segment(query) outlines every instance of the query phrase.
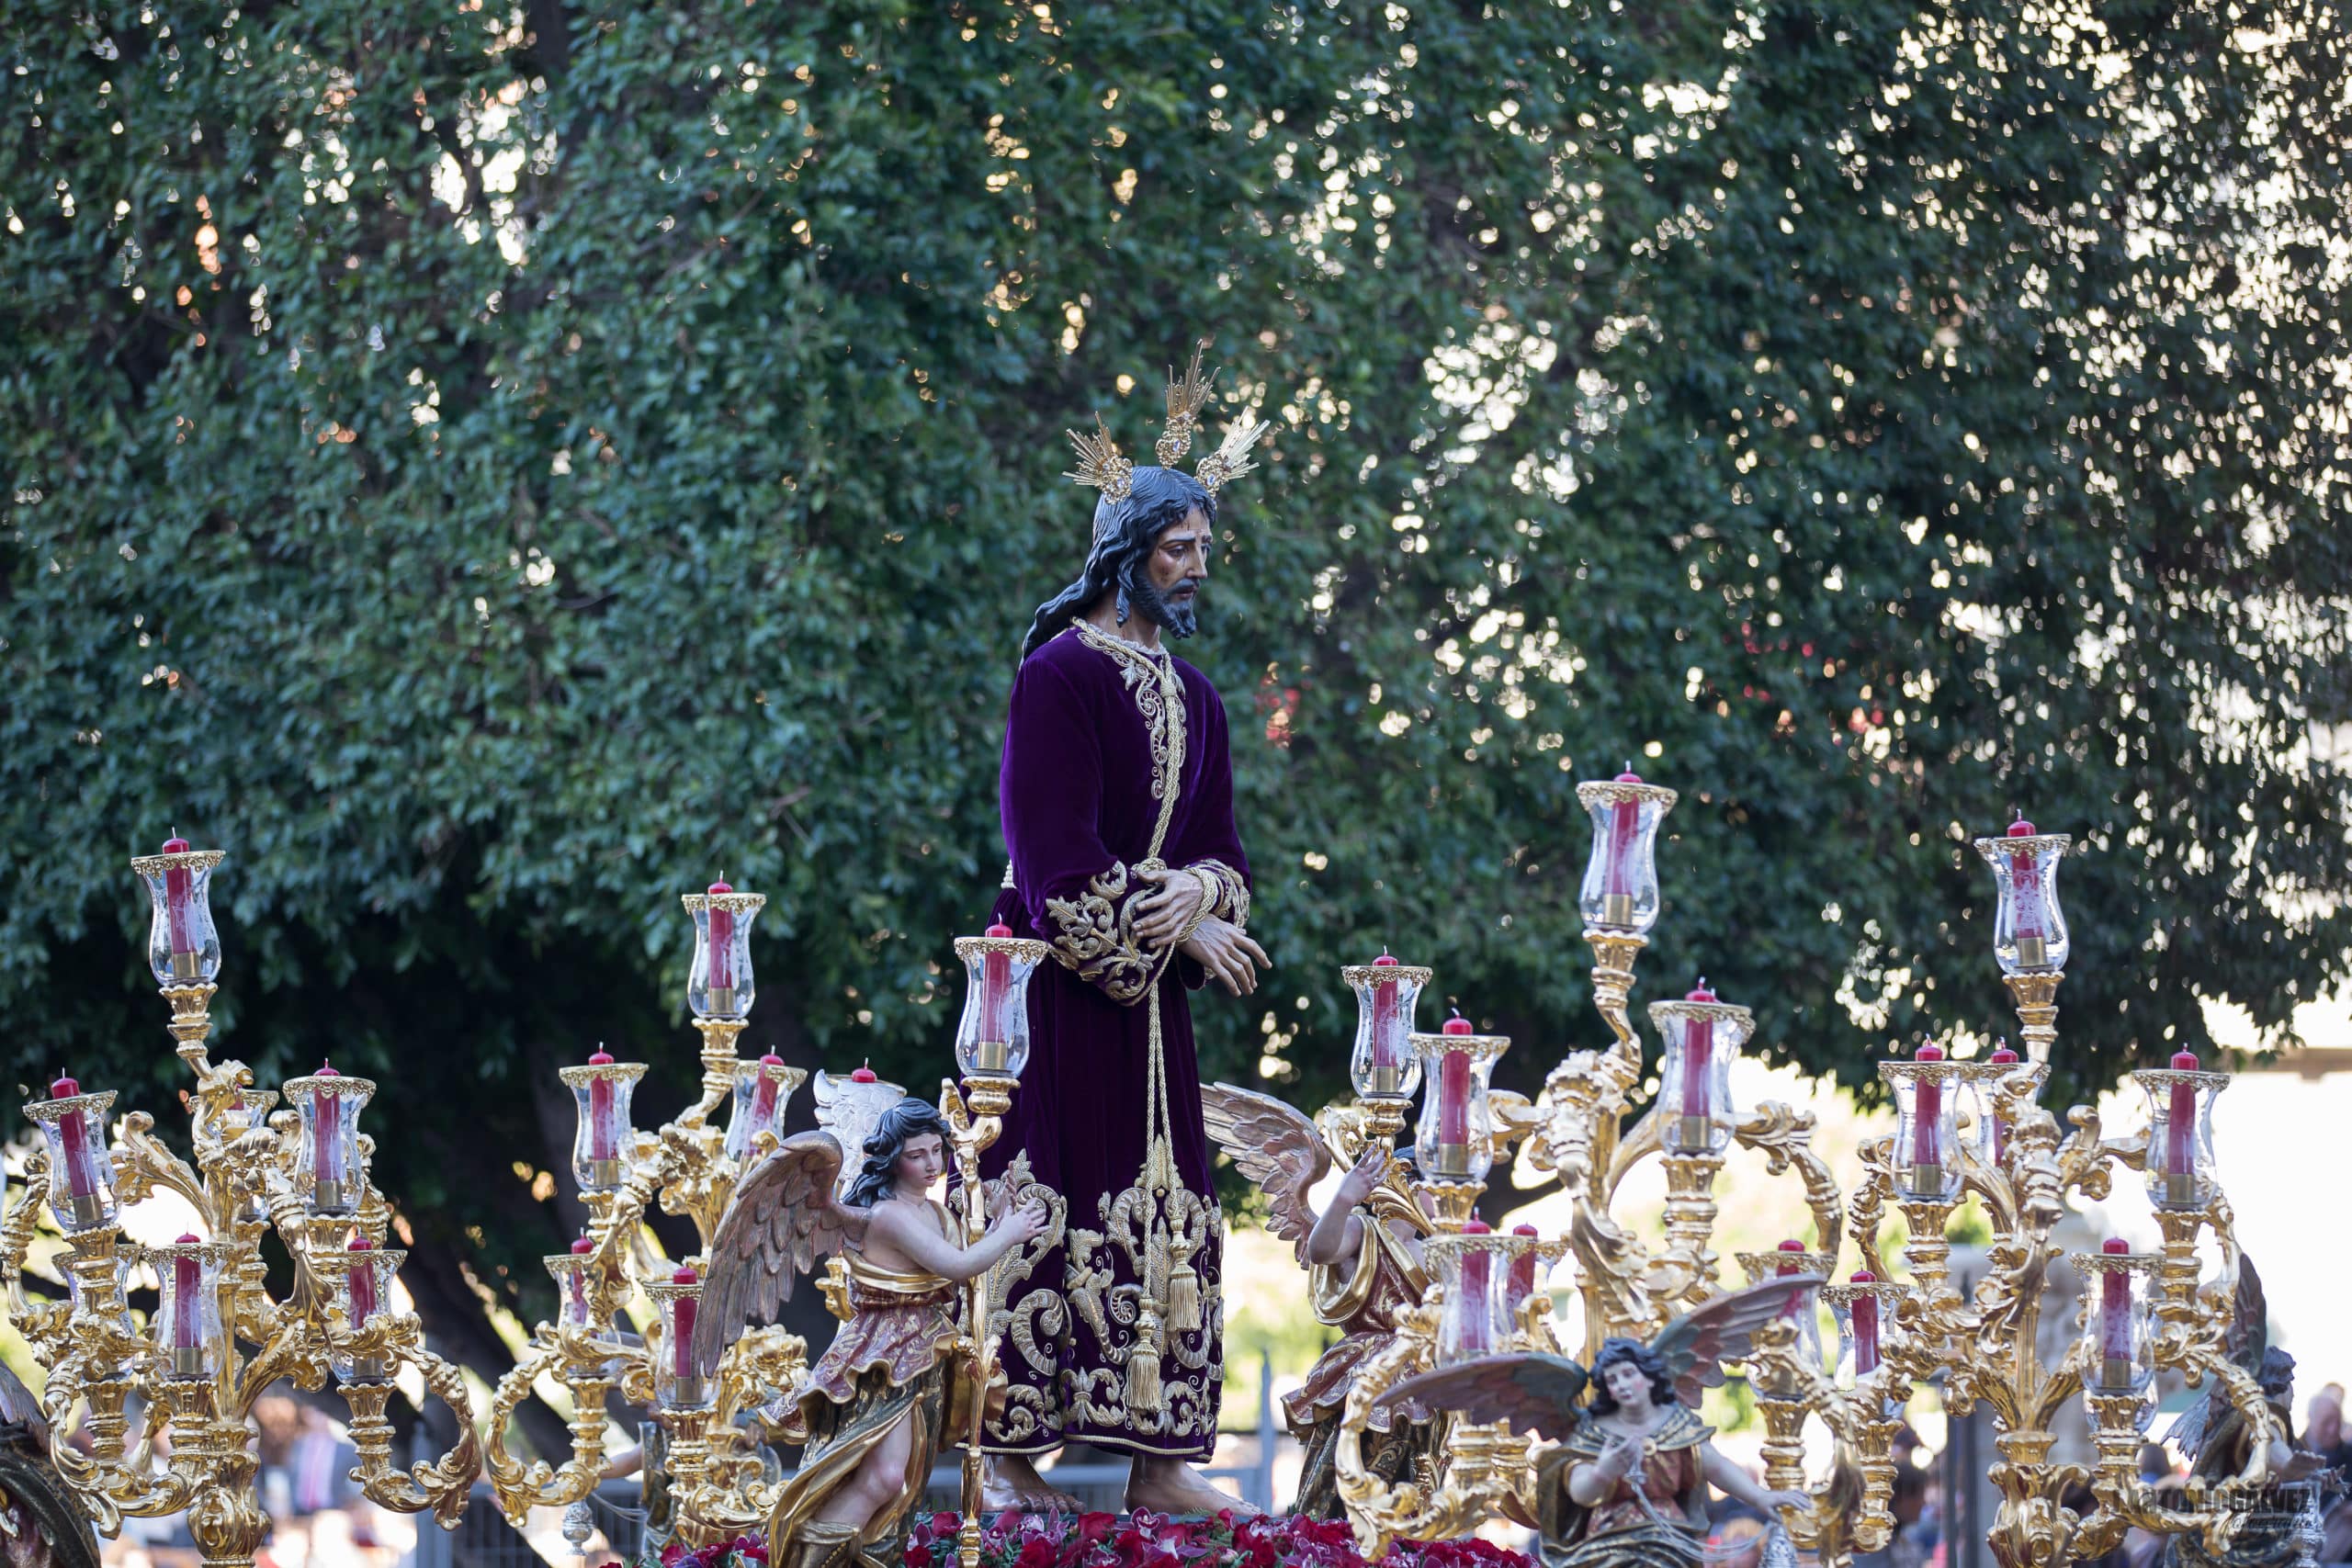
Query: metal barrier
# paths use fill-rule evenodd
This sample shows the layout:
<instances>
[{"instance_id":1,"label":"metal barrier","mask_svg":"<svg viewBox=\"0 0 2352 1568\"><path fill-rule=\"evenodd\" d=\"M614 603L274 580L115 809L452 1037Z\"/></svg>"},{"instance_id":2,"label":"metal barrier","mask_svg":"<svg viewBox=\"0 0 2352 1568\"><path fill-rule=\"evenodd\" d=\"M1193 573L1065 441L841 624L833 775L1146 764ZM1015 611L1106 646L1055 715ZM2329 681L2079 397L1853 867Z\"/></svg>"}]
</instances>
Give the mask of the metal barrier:
<instances>
[{"instance_id":1,"label":"metal barrier","mask_svg":"<svg viewBox=\"0 0 2352 1568\"><path fill-rule=\"evenodd\" d=\"M487 1485L476 1483L465 1516L455 1531L446 1531L421 1520L416 1547L402 1568L578 1568L581 1559L565 1551L546 1557L505 1520ZM1275 1422L1271 1362L1261 1355L1255 1428L1222 1435L1245 1437L1253 1446L1246 1462L1204 1468L1204 1473L1214 1481L1230 1483L1243 1500L1266 1512L1274 1509L1273 1473L1281 1445L1289 1440ZM642 1534L635 1506L640 1494L635 1483L607 1483L592 1497L593 1518L608 1544L588 1562L590 1568L612 1558L627 1562L639 1551ZM1128 1466L1125 1461L1060 1463L1043 1472L1046 1479L1074 1495L1087 1511L1121 1512ZM933 1469L922 1507L950 1512L960 1507L960 1465L948 1461Z\"/></svg>"}]
</instances>

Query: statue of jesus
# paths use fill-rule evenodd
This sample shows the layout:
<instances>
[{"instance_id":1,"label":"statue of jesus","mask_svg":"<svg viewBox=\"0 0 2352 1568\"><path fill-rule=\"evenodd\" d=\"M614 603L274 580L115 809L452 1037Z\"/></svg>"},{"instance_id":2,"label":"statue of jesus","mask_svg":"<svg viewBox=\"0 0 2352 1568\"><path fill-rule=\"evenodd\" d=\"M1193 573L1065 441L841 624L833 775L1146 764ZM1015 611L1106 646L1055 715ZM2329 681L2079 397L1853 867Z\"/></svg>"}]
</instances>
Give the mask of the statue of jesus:
<instances>
[{"instance_id":1,"label":"statue of jesus","mask_svg":"<svg viewBox=\"0 0 2352 1568\"><path fill-rule=\"evenodd\" d=\"M987 1174L1041 1185L1056 1195L1052 1228L998 1269L990 1317L1010 1385L988 1428L989 1507L1076 1507L1037 1475L1035 1460L1067 1441L1096 1444L1132 1455L1126 1505L1186 1515L1238 1506L1192 1468L1216 1443L1222 1380L1221 1227L1203 1116L1188 993L1213 979L1235 996L1253 991L1267 954L1245 933L1251 884L1233 815L1227 713L1214 686L1163 642L1193 635L1213 548L1218 486L1252 467L1247 453L1267 427L1246 419L1190 475L1177 468L1209 389L1198 357L1168 389L1169 423L1150 468L1120 457L1106 433L1075 434L1080 480L1101 490L1083 575L1035 612L1013 688L1000 775L1001 820L1012 863L995 916L1017 935L1046 940L1055 959L1029 988L1033 1055Z\"/></svg>"}]
</instances>

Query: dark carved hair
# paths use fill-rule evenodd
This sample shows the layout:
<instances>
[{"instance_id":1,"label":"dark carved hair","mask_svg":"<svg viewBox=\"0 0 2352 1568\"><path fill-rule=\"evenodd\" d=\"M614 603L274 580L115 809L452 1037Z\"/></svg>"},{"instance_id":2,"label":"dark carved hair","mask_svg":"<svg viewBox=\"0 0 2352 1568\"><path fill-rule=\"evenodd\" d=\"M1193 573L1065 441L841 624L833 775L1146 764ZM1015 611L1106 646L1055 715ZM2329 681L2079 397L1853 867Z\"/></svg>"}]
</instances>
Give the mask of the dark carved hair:
<instances>
[{"instance_id":1,"label":"dark carved hair","mask_svg":"<svg viewBox=\"0 0 2352 1568\"><path fill-rule=\"evenodd\" d=\"M911 1139L930 1134L941 1137L944 1145L952 1138L951 1129L935 1105L910 1096L885 1111L863 1145L865 1161L845 1199L847 1206L864 1207L895 1196L897 1164Z\"/></svg>"},{"instance_id":2,"label":"dark carved hair","mask_svg":"<svg viewBox=\"0 0 2352 1568\"><path fill-rule=\"evenodd\" d=\"M1617 1364L1631 1363L1649 1380L1651 1403L1662 1408L1679 1403L1663 1357L1644 1343L1631 1338L1613 1337L1604 1340L1590 1372L1590 1411L1599 1416L1611 1415L1620 1407L1607 1389L1606 1373Z\"/></svg>"},{"instance_id":3,"label":"dark carved hair","mask_svg":"<svg viewBox=\"0 0 2352 1568\"><path fill-rule=\"evenodd\" d=\"M1023 660L1063 630L1105 591L1121 588L1133 599L1149 603L1154 597L1143 567L1160 534L1182 521L1195 507L1213 524L1218 513L1216 495L1193 476L1178 469L1138 466L1133 470L1131 492L1125 501L1099 500L1095 510L1091 547L1080 579L1038 607L1022 649Z\"/></svg>"}]
</instances>

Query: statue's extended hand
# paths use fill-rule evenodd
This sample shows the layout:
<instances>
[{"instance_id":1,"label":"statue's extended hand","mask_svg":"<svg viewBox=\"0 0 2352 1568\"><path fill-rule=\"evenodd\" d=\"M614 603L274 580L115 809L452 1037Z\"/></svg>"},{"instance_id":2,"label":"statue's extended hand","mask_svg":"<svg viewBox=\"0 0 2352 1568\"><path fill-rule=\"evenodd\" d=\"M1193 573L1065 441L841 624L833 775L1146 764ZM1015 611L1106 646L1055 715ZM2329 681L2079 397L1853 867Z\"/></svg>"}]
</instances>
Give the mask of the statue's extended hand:
<instances>
[{"instance_id":1,"label":"statue's extended hand","mask_svg":"<svg viewBox=\"0 0 2352 1568\"><path fill-rule=\"evenodd\" d=\"M1139 878L1159 884L1153 890L1139 897L1136 902L1135 935L1148 946L1157 949L1166 946L1185 928L1206 897L1206 889L1200 878L1186 869L1148 866L1138 872Z\"/></svg>"},{"instance_id":2,"label":"statue's extended hand","mask_svg":"<svg viewBox=\"0 0 2352 1568\"><path fill-rule=\"evenodd\" d=\"M1236 996L1251 992L1256 988L1258 966L1271 967L1271 962L1261 948L1238 926L1215 916L1204 919L1191 938L1182 944L1181 951L1201 964L1208 976Z\"/></svg>"},{"instance_id":3,"label":"statue's extended hand","mask_svg":"<svg viewBox=\"0 0 2352 1568\"><path fill-rule=\"evenodd\" d=\"M1814 1507L1814 1500L1807 1493L1796 1491L1769 1491L1764 1494L1764 1500L1770 1510L1788 1509L1802 1515L1810 1515Z\"/></svg>"}]
</instances>

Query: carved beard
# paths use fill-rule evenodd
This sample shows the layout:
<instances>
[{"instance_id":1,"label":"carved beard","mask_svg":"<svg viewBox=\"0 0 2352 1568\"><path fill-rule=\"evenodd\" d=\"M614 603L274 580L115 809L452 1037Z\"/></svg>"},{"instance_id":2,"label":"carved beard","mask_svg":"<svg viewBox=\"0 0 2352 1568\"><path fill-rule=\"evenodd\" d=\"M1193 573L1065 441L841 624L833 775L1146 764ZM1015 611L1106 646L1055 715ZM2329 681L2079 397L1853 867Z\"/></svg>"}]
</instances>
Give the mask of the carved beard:
<instances>
[{"instance_id":1,"label":"carved beard","mask_svg":"<svg viewBox=\"0 0 2352 1568\"><path fill-rule=\"evenodd\" d=\"M1196 584L1192 599L1180 604L1171 600L1141 573L1135 573L1125 586L1133 609L1150 620L1163 631L1178 638L1190 638L1197 629L1197 602L1200 590Z\"/></svg>"}]
</instances>

